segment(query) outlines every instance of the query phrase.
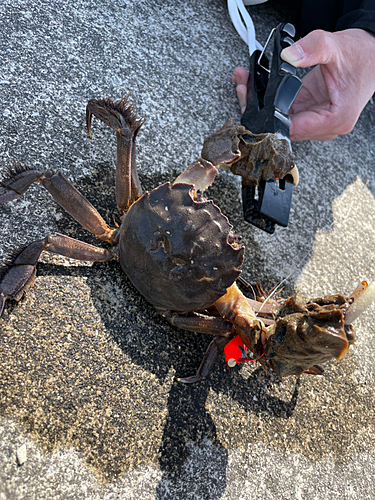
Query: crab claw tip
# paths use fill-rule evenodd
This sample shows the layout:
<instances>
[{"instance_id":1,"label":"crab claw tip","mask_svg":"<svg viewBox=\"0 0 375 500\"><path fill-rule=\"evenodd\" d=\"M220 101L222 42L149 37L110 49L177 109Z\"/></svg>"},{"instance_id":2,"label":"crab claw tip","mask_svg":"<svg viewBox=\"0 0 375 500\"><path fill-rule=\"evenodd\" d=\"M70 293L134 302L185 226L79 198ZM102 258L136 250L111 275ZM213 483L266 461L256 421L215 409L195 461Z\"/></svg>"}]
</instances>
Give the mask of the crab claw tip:
<instances>
[{"instance_id":1,"label":"crab claw tip","mask_svg":"<svg viewBox=\"0 0 375 500\"><path fill-rule=\"evenodd\" d=\"M296 165L294 165L294 166L290 172L288 172L292 175L293 179L293 182L296 187L299 183L299 173L298 169Z\"/></svg>"},{"instance_id":2,"label":"crab claw tip","mask_svg":"<svg viewBox=\"0 0 375 500\"><path fill-rule=\"evenodd\" d=\"M352 304L348 308L344 316L345 324L350 324L362 314L370 305L374 301L375 297L375 280L368 285L364 286L363 291L357 296Z\"/></svg>"}]
</instances>

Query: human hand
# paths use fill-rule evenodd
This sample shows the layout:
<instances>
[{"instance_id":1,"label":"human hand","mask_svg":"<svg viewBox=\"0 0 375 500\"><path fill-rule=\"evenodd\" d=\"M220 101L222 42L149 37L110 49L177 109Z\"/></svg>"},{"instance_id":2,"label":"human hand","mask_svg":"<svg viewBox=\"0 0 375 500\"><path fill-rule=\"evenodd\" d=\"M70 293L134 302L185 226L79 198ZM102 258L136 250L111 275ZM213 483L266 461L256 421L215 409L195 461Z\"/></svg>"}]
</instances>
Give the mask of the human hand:
<instances>
[{"instance_id":1,"label":"human hand","mask_svg":"<svg viewBox=\"0 0 375 500\"><path fill-rule=\"evenodd\" d=\"M348 133L352 130L362 110L375 91L375 36L370 33L360 29L349 29L344 31L331 33L320 30L314 31L281 52L281 58L296 67L308 67L316 65L302 80L303 85L292 106L289 113L291 118L290 135L292 141L313 140L329 140ZM232 79L237 85L237 90L242 112L246 109L246 94L247 72L242 68L235 68Z\"/></svg>"}]
</instances>

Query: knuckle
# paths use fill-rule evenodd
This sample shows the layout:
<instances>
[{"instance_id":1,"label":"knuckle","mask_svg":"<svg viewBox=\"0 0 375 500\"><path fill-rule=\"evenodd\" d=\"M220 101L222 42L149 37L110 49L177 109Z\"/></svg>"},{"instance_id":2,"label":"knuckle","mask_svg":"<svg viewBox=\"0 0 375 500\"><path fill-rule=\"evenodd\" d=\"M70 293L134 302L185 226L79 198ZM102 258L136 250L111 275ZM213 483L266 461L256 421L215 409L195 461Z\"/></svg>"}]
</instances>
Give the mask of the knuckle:
<instances>
[{"instance_id":1,"label":"knuckle","mask_svg":"<svg viewBox=\"0 0 375 500\"><path fill-rule=\"evenodd\" d=\"M330 51L332 47L332 39L329 33L323 30L316 30L316 40L320 50L326 52L326 53Z\"/></svg>"},{"instance_id":2,"label":"knuckle","mask_svg":"<svg viewBox=\"0 0 375 500\"><path fill-rule=\"evenodd\" d=\"M331 57L336 55L337 51L337 45L336 40L333 35L333 34L324 30L319 29L314 31L314 41L318 50L322 53L329 55Z\"/></svg>"}]
</instances>

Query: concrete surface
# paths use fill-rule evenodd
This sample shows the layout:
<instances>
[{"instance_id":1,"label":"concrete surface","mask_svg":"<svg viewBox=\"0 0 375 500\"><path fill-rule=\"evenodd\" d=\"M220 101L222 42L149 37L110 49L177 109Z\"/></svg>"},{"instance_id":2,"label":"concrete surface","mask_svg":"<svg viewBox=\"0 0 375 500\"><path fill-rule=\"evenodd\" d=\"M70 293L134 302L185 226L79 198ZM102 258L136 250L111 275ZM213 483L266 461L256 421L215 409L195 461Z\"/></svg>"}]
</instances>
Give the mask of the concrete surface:
<instances>
[{"instance_id":1,"label":"concrete surface","mask_svg":"<svg viewBox=\"0 0 375 500\"><path fill-rule=\"evenodd\" d=\"M229 371L221 361L205 382L188 387L178 384L176 377L194 373L209 341L204 335L189 334L170 327L134 289L115 263L92 265L43 254L34 287L17 306L10 304L1 320L0 403L0 500L47 499L246 499L373 499L374 458L374 305L355 324L358 340L345 360L329 364L323 377L288 378L282 383L252 363ZM232 26L224 0L102 1L1 1L0 151L3 165L16 160L34 166L60 169L96 206L109 223L114 212L115 134L95 121L92 142L85 136L84 119L86 100L130 92L147 121L139 135L137 159L142 184L148 189L174 177L198 155L204 138L231 117L239 123L240 115L230 74L236 65L248 65L247 50ZM222 172L209 193L227 215L246 243L245 279L285 283L287 292L298 291L309 297L338 292L349 293L361 279L374 280L375 192L375 148L374 105L368 104L353 132L328 143L302 143L293 147L302 178L295 192L289 228L269 236L242 221L237 179ZM0 207L0 262L6 262L17 248L55 230L92 243L98 243L57 207L40 186L34 186L19 200ZM271 27L290 17L274 3L251 8L259 39L263 44ZM25 443L28 457L23 465L17 464L17 450Z\"/></svg>"}]
</instances>

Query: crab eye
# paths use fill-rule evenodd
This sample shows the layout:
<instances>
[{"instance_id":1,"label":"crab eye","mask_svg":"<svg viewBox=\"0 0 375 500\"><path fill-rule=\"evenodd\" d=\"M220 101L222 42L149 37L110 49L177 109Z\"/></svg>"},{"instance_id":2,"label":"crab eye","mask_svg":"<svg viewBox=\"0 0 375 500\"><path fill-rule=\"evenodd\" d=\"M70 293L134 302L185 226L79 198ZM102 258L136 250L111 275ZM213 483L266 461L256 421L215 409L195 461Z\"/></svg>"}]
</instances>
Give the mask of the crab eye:
<instances>
[{"instance_id":1,"label":"crab eye","mask_svg":"<svg viewBox=\"0 0 375 500\"><path fill-rule=\"evenodd\" d=\"M229 244L235 244L239 243L242 239L242 236L234 233L231 230L228 235L227 240Z\"/></svg>"},{"instance_id":2,"label":"crab eye","mask_svg":"<svg viewBox=\"0 0 375 500\"><path fill-rule=\"evenodd\" d=\"M197 190L196 195L196 201L199 202L203 202L205 199L203 195L203 191L201 190Z\"/></svg>"}]
</instances>

